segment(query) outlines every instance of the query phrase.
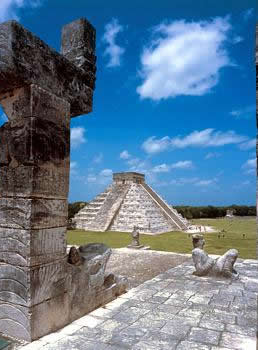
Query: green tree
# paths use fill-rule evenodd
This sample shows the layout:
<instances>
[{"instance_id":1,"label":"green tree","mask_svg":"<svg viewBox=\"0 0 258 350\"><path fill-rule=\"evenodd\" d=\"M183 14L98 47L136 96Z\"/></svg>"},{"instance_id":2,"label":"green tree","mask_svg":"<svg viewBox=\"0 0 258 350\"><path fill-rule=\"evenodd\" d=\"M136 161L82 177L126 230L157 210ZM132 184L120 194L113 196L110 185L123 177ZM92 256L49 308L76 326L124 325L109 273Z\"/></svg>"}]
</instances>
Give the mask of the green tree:
<instances>
[{"instance_id":1,"label":"green tree","mask_svg":"<svg viewBox=\"0 0 258 350\"><path fill-rule=\"evenodd\" d=\"M72 202L74 203L69 203L68 206L68 219L70 219L74 217L74 215L78 213L79 211L80 210L88 204L87 202Z\"/></svg>"}]
</instances>

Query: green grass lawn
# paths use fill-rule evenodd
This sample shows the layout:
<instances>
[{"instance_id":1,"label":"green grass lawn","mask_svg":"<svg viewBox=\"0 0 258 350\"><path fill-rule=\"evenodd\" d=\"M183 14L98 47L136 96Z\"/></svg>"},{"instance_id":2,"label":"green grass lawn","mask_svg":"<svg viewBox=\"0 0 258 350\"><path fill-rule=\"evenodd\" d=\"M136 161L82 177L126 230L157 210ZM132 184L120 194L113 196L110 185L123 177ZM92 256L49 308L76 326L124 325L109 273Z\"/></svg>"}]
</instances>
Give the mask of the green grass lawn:
<instances>
[{"instance_id":1,"label":"green grass lawn","mask_svg":"<svg viewBox=\"0 0 258 350\"><path fill-rule=\"evenodd\" d=\"M225 230L225 238L218 238L218 233L205 233L205 240L206 241L205 248L206 252L210 254L224 254L228 249L233 248L238 249L240 258L249 258L256 259L256 219L252 217L249 219L238 219L238 218L231 220L223 219L193 220L192 223L201 225L212 226L218 230ZM69 230L67 239L69 244L74 245L80 245L95 242L105 243L107 245L112 248L118 248L125 247L131 243L131 233L115 232L93 232L77 230ZM140 243L146 245L150 246L152 250L164 251L182 253L191 253L192 247L191 236L189 239L188 234L181 232L171 232L156 236L144 235L145 234L140 235ZM245 234L245 238L243 238L243 234Z\"/></svg>"}]
</instances>

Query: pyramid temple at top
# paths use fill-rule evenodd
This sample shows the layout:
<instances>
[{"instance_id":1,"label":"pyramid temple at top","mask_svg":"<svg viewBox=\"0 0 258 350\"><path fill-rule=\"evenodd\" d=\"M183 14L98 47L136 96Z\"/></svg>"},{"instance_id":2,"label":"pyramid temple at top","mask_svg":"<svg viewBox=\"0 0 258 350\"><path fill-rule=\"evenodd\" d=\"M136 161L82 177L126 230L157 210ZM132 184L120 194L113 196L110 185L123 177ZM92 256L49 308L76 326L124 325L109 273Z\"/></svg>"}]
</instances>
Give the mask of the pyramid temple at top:
<instances>
[{"instance_id":1,"label":"pyramid temple at top","mask_svg":"<svg viewBox=\"0 0 258 350\"><path fill-rule=\"evenodd\" d=\"M152 234L165 232L186 230L188 226L187 220L180 215L175 209L170 206L149 186L145 182L145 178L144 174L133 172L113 173L113 183L107 187L105 191L100 194L76 214L73 220L76 228L92 231L113 231L132 232L134 227L137 226L141 232L152 233Z\"/></svg>"}]
</instances>

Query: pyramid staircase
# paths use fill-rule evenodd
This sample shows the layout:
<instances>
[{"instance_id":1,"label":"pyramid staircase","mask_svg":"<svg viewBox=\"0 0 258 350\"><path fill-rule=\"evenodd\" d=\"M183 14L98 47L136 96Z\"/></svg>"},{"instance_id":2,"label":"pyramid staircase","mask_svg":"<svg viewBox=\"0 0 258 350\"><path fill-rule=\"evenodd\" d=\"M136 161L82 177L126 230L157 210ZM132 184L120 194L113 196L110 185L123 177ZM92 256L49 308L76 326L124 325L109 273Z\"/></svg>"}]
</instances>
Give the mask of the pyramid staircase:
<instances>
[{"instance_id":1,"label":"pyramid staircase","mask_svg":"<svg viewBox=\"0 0 258 350\"><path fill-rule=\"evenodd\" d=\"M154 234L172 231L177 231L186 230L188 226L188 222L173 208L168 205L151 187L146 184L143 174L128 172L130 173L119 173L113 174L113 184L110 186L76 214L73 220L76 228L83 229L89 231L113 231L132 232L135 225L138 226L142 232Z\"/></svg>"},{"instance_id":2,"label":"pyramid staircase","mask_svg":"<svg viewBox=\"0 0 258 350\"><path fill-rule=\"evenodd\" d=\"M182 215L177 212L177 210L167 204L152 188L145 183L141 184L141 185L156 202L162 209L166 214L175 224L178 228L180 230L186 230L188 226L188 224L187 220L182 217Z\"/></svg>"},{"instance_id":3,"label":"pyramid staircase","mask_svg":"<svg viewBox=\"0 0 258 350\"><path fill-rule=\"evenodd\" d=\"M76 223L76 228L79 228L90 231L106 231L110 226L110 224L117 211L118 211L125 196L130 186L128 185L114 185L107 188L104 192L99 195L85 207L80 211L77 214L74 219Z\"/></svg>"},{"instance_id":4,"label":"pyramid staircase","mask_svg":"<svg viewBox=\"0 0 258 350\"><path fill-rule=\"evenodd\" d=\"M89 224L93 221L94 221L98 213L106 199L108 195L111 191L111 186L109 186L105 191L98 195L95 199L91 201L75 215L73 220L76 224L76 228L86 230Z\"/></svg>"}]
</instances>

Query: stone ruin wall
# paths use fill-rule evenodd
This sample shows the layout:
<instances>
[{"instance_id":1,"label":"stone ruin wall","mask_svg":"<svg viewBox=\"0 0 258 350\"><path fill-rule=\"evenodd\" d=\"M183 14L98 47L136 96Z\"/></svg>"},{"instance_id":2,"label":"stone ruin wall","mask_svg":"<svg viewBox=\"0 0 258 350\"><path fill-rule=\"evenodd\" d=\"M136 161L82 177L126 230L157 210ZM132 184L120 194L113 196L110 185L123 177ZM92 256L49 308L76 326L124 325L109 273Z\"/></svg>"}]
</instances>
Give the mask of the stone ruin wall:
<instances>
[{"instance_id":1,"label":"stone ruin wall","mask_svg":"<svg viewBox=\"0 0 258 350\"><path fill-rule=\"evenodd\" d=\"M111 284L105 284L105 268L110 250L94 259L78 266L68 264L66 251L67 199L69 188L70 142L70 117L90 112L92 108L92 101L95 82L95 30L86 19L80 19L65 26L62 32L62 54L57 53L15 21L10 21L0 24L0 102L9 120L0 129L0 317L0 332L7 335L31 341L56 330L109 301L124 290L125 284L119 284L114 277Z\"/></svg>"}]
</instances>

